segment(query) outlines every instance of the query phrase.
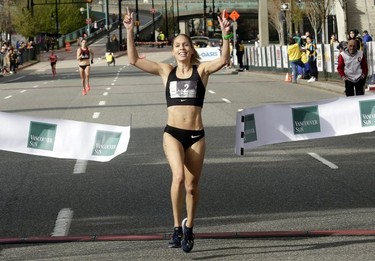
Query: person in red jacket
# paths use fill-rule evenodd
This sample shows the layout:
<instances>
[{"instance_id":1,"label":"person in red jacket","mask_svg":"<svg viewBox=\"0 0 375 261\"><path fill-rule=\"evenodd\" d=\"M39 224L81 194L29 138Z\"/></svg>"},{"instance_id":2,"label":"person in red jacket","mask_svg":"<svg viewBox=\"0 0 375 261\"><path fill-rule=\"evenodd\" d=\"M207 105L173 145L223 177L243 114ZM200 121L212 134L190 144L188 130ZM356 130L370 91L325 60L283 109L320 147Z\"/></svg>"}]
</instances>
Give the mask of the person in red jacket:
<instances>
[{"instance_id":1,"label":"person in red jacket","mask_svg":"<svg viewBox=\"0 0 375 261\"><path fill-rule=\"evenodd\" d=\"M338 58L338 65L337 69L340 76L345 82L345 90L346 96L364 95L364 85L365 85L368 72L368 67L366 58L363 52L358 49L358 45L356 40L353 39L348 41L347 49L341 52Z\"/></svg>"}]
</instances>

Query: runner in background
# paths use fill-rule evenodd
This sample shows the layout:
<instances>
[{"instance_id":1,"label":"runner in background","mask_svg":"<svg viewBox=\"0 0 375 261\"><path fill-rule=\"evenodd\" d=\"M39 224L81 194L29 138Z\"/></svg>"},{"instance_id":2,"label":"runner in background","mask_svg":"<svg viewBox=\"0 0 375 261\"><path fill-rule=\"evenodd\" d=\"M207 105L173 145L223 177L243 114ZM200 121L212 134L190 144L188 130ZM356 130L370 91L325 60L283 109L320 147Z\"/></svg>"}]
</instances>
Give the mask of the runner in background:
<instances>
[{"instance_id":1,"label":"runner in background","mask_svg":"<svg viewBox=\"0 0 375 261\"><path fill-rule=\"evenodd\" d=\"M77 58L79 66L79 71L81 79L82 87L83 87L82 92L83 96L84 94L85 96L90 89L89 76L90 78L90 62L93 63L94 55L92 49L87 46L87 42L85 38L81 41L81 45L77 50Z\"/></svg>"},{"instance_id":2,"label":"runner in background","mask_svg":"<svg viewBox=\"0 0 375 261\"><path fill-rule=\"evenodd\" d=\"M52 73L53 77L57 76L56 75L56 65L58 58L56 54L55 54L53 50L50 50L50 55L48 59L50 62Z\"/></svg>"}]
</instances>

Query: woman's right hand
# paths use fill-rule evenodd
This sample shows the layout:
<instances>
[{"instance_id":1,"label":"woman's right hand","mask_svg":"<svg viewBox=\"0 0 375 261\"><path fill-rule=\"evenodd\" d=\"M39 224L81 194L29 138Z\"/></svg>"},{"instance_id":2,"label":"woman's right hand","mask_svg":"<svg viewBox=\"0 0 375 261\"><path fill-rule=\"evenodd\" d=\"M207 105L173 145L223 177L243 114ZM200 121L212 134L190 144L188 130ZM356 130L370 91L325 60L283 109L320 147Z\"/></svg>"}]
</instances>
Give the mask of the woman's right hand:
<instances>
[{"instance_id":1,"label":"woman's right hand","mask_svg":"<svg viewBox=\"0 0 375 261\"><path fill-rule=\"evenodd\" d=\"M133 30L134 26L133 12L130 13L128 6L126 9L127 9L126 13L123 20L123 24L124 26L128 31Z\"/></svg>"}]
</instances>

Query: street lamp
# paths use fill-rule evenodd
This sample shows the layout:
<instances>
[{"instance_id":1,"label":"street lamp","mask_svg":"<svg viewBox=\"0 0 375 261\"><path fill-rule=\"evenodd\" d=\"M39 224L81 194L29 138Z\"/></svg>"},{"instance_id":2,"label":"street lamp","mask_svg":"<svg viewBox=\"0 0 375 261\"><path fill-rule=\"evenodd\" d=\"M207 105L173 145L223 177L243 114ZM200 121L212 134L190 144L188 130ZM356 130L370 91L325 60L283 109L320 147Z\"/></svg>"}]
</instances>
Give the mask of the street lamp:
<instances>
[{"instance_id":1,"label":"street lamp","mask_svg":"<svg viewBox=\"0 0 375 261\"><path fill-rule=\"evenodd\" d=\"M206 18L207 13L206 12L207 7L206 0L204 0L203 3L203 16L204 30L204 34L206 37L207 33Z\"/></svg>"},{"instance_id":2,"label":"street lamp","mask_svg":"<svg viewBox=\"0 0 375 261\"><path fill-rule=\"evenodd\" d=\"M177 34L180 34L180 26L179 21L180 23L179 7L179 1L177 0Z\"/></svg>"},{"instance_id":3,"label":"street lamp","mask_svg":"<svg viewBox=\"0 0 375 261\"><path fill-rule=\"evenodd\" d=\"M153 32L152 34L154 37L152 40L153 43L155 40L155 14L156 10L154 6L154 0L152 0L152 7L151 11L152 15L153 28Z\"/></svg>"},{"instance_id":4,"label":"street lamp","mask_svg":"<svg viewBox=\"0 0 375 261\"><path fill-rule=\"evenodd\" d=\"M58 32L59 32L58 17L58 5L57 0L56 0L55 7L55 14L52 13L51 16L52 21L54 18L55 22L56 30L55 34L55 38L57 49L59 49Z\"/></svg>"},{"instance_id":5,"label":"street lamp","mask_svg":"<svg viewBox=\"0 0 375 261\"><path fill-rule=\"evenodd\" d=\"M212 36L216 35L215 34L215 15L216 17L215 8L215 0L212 0L212 12L210 7L210 13L212 16L212 24L213 34Z\"/></svg>"},{"instance_id":6,"label":"street lamp","mask_svg":"<svg viewBox=\"0 0 375 261\"><path fill-rule=\"evenodd\" d=\"M139 13L138 0L136 0L136 41L139 41L139 24L140 26L139 17Z\"/></svg>"},{"instance_id":7,"label":"street lamp","mask_svg":"<svg viewBox=\"0 0 375 261\"><path fill-rule=\"evenodd\" d=\"M80 8L80 12L83 14L86 10L87 16L86 21L87 27L87 31L89 37L90 34L90 25L91 23L90 18L90 14L89 12L90 8L88 3L86 3L86 9L82 7Z\"/></svg>"},{"instance_id":8,"label":"street lamp","mask_svg":"<svg viewBox=\"0 0 375 261\"><path fill-rule=\"evenodd\" d=\"M283 28L283 32L284 44L287 44L287 28L286 24L287 26L286 15L286 11L289 10L289 4L287 3L282 3L281 6L282 16Z\"/></svg>"},{"instance_id":9,"label":"street lamp","mask_svg":"<svg viewBox=\"0 0 375 261\"><path fill-rule=\"evenodd\" d=\"M165 36L166 34L166 39L169 39L169 32L168 17L168 11L167 4L167 0L165 0L165 13L166 25L166 29Z\"/></svg>"},{"instance_id":10,"label":"street lamp","mask_svg":"<svg viewBox=\"0 0 375 261\"><path fill-rule=\"evenodd\" d=\"M119 7L118 14L118 22L119 38L118 51L122 51L122 17L121 6L122 0L118 0L118 9Z\"/></svg>"}]
</instances>

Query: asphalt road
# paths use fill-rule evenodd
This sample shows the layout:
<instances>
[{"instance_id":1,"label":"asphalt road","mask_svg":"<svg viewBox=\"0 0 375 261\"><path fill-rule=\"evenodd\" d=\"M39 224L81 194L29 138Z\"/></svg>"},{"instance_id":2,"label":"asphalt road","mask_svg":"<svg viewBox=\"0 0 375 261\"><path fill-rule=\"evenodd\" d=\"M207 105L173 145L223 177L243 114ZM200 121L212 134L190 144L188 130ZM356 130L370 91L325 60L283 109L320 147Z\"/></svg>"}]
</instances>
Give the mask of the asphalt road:
<instances>
[{"instance_id":1,"label":"asphalt road","mask_svg":"<svg viewBox=\"0 0 375 261\"><path fill-rule=\"evenodd\" d=\"M188 256L179 249L167 249L167 239L172 223L169 194L170 174L162 149L162 133L166 120L166 108L161 80L155 76L144 73L128 65L126 56L117 57L116 67L109 67L99 55L105 55L102 42L92 46L97 53L91 76L91 92L86 96L82 96L74 53L60 53L56 78L51 77L49 65L43 55L40 63L25 68L14 75L0 78L0 110L8 113L118 125L132 125L132 131L128 151L107 163L57 159L0 151L0 260L7 260L281 260L373 260L375 255L375 222L373 217L375 208L375 178L373 174L373 133L271 145L247 151L244 156L234 156L235 116L238 109L271 103L300 102L326 99L343 95L338 84L316 83L315 88L303 84L293 85L283 81L283 76L247 72L236 74L225 68L210 78L204 108L207 150L201 185L201 196L195 230L197 244ZM170 51L141 46L140 51L153 60L171 62ZM337 165L339 169L331 169L309 155L312 151ZM59 223L66 222L63 230L55 230ZM334 87L338 92L326 91L324 87ZM59 213L65 215L66 219L59 218Z\"/></svg>"}]
</instances>

